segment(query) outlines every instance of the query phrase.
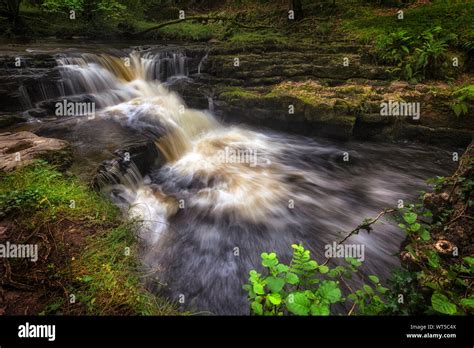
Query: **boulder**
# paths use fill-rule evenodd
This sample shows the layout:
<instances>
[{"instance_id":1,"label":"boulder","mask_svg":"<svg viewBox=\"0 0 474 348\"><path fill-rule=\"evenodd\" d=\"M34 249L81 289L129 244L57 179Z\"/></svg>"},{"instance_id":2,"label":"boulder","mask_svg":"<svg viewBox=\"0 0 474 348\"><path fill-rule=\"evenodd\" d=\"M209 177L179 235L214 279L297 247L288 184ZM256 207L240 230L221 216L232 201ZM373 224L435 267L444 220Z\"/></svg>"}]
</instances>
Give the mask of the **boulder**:
<instances>
[{"instance_id":1,"label":"boulder","mask_svg":"<svg viewBox=\"0 0 474 348\"><path fill-rule=\"evenodd\" d=\"M30 164L34 159L42 159L48 162L56 165L61 169L67 169L72 161L72 151L68 142L59 139L40 137L30 132L22 131L23 132L13 133L8 132L0 134L0 172L7 172L12 171L22 166Z\"/></svg>"}]
</instances>

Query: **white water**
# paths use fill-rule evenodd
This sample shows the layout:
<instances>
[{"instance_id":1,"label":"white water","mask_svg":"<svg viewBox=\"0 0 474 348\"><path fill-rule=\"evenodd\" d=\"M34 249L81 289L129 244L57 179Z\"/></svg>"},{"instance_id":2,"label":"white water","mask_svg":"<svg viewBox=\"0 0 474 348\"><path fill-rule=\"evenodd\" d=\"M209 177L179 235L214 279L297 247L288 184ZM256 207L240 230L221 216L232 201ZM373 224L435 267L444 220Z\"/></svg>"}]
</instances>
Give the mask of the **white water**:
<instances>
[{"instance_id":1,"label":"white water","mask_svg":"<svg viewBox=\"0 0 474 348\"><path fill-rule=\"evenodd\" d=\"M168 295L174 301L183 293L186 308L224 314L244 314L248 312L245 294L241 288L248 278L248 270L259 267L261 251L276 251L285 261L291 256L290 244L302 242L320 260L324 259L324 246L340 239L366 217L373 217L384 208L395 205L399 199L415 198L417 190L422 188L424 179L441 173L435 162L443 163L443 154L438 149L411 145L379 145L352 143L338 144L278 133L257 131L243 127L222 125L210 112L188 109L178 95L170 92L157 80L159 62L162 57L136 53L130 54L130 66L125 66L120 58L103 55L86 55L58 58L67 95L91 95L102 109L99 116L112 119L155 139L158 148L167 160L165 165L148 173L135 173L114 187L114 199L132 218L137 217L145 222L141 234L145 242L142 261L154 274L147 279L149 286ZM379 226L371 235L361 234L350 239L350 243L364 243L366 251L364 274L377 274L384 277L398 264L395 254L403 237L393 225ZM172 75L184 75L186 71L185 60L167 56L173 68ZM251 154L256 161L246 163L222 156L224 151ZM344 151L350 152L350 162L342 162Z\"/></svg>"}]
</instances>

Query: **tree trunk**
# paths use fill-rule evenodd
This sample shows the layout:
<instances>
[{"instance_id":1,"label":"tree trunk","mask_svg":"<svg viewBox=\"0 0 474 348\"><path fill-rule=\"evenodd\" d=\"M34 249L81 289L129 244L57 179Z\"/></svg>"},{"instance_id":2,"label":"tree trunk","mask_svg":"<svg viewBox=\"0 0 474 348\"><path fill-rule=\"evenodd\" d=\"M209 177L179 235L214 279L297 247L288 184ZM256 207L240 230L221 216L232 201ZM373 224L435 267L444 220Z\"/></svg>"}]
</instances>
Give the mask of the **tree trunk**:
<instances>
[{"instance_id":1,"label":"tree trunk","mask_svg":"<svg viewBox=\"0 0 474 348\"><path fill-rule=\"evenodd\" d=\"M5 3L6 7L7 15L9 19L12 24L12 27L15 28L19 25L19 14L20 4L22 0L6 0Z\"/></svg>"},{"instance_id":2,"label":"tree trunk","mask_svg":"<svg viewBox=\"0 0 474 348\"><path fill-rule=\"evenodd\" d=\"M295 11L294 12L295 20L300 21L298 20L302 20L304 16L303 14L303 10L301 0L292 0L291 3L291 10Z\"/></svg>"},{"instance_id":3,"label":"tree trunk","mask_svg":"<svg viewBox=\"0 0 474 348\"><path fill-rule=\"evenodd\" d=\"M6 4L7 12L10 18L10 19L14 19L18 17L21 0L6 0Z\"/></svg>"}]
</instances>

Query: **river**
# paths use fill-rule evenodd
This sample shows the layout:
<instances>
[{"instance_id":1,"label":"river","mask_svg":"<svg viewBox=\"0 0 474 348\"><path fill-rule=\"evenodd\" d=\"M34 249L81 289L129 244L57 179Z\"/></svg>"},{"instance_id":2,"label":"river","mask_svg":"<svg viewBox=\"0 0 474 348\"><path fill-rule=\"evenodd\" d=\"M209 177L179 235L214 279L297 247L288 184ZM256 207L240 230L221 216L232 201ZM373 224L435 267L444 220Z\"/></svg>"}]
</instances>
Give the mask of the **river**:
<instances>
[{"instance_id":1,"label":"river","mask_svg":"<svg viewBox=\"0 0 474 348\"><path fill-rule=\"evenodd\" d=\"M182 300L184 309L219 314L248 314L246 295L242 288L248 277L249 270L259 268L261 252L275 251L283 261L289 261L292 243L302 243L318 261L323 261L326 247L339 240L366 218L376 216L382 209L396 206L399 200L414 201L421 190L428 189L424 180L437 175L445 175L453 171L452 151L422 144L408 143L341 142L225 123L209 110L189 109L179 95L170 91L168 87L176 80L190 78L185 55L176 51L121 50L106 53L62 52L55 55L61 78L60 94L47 102L65 99L95 103L96 117L87 121L97 138L107 138L108 129L94 126L99 119L117 123L142 137L153 139L166 162L144 173L132 168L122 181L104 189L127 216L141 220L140 237L143 241L141 260L145 268L147 286L175 301ZM399 263L397 254L404 236L393 221L386 219L369 234L364 232L350 238L347 243L364 247L364 264L354 284L370 274L376 274L384 281ZM103 141L85 142L76 134L72 142L91 148L105 145Z\"/></svg>"}]
</instances>

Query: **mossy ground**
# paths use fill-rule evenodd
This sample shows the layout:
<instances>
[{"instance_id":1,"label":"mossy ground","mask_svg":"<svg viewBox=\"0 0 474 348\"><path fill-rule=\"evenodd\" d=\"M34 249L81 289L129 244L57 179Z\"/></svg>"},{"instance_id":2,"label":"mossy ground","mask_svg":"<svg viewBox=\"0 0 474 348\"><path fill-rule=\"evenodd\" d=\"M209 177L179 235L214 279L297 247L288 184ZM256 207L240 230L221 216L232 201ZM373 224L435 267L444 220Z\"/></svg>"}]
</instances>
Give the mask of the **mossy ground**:
<instances>
[{"instance_id":1,"label":"mossy ground","mask_svg":"<svg viewBox=\"0 0 474 348\"><path fill-rule=\"evenodd\" d=\"M71 314L112 315L116 314L137 315L174 315L179 313L172 304L150 293L143 287L142 274L138 257L138 246L137 231L140 222L123 220L119 211L108 199L90 189L76 178L68 176L45 162L40 161L0 177L0 224L2 231L0 238L17 244L30 243L38 244L39 258L36 263L17 259L3 260L4 276L0 279L7 314Z\"/></svg>"},{"instance_id":2,"label":"mossy ground","mask_svg":"<svg viewBox=\"0 0 474 348\"><path fill-rule=\"evenodd\" d=\"M383 8L353 3L346 6L350 9L340 15L341 32L345 35L349 37L367 42L371 42L380 35L387 35L398 30L405 30L411 35L417 35L428 29L438 26L442 27L446 33L455 33L458 37L458 42L460 45L474 41L474 29L472 25L474 21L474 2L470 1L433 1L431 4L425 4L413 5L407 8ZM403 19L398 19L397 12L401 9L403 12Z\"/></svg>"},{"instance_id":3,"label":"mossy ground","mask_svg":"<svg viewBox=\"0 0 474 348\"><path fill-rule=\"evenodd\" d=\"M378 6L359 0L352 0L340 2L303 0L304 20L297 22L288 19L288 4L284 1L268 2L248 1L226 2L219 6L209 9L186 10L186 16L203 16L235 19L235 21L220 20L200 21L186 21L168 26L146 35L151 38L193 41L219 40L233 46L241 46L268 43L298 46L312 44L325 37L330 37L336 34L347 39L354 39L364 42L372 42L377 36L399 30L405 30L412 34L418 34L435 26L441 26L445 32L457 34L459 47L472 46L474 39L474 30L471 24L474 20L474 2L461 0L435 0L428 4L424 1L401 8L404 12L404 20L397 19L397 12L400 7ZM32 37L47 37L52 36L63 37L80 36L124 38L160 23L178 19L179 8L164 6L156 16L128 3L127 14L122 18L109 19L103 22L91 23L80 17L70 21L68 13L60 14L49 14L37 7L25 2L21 8L22 21L25 25L23 34ZM0 27L4 27L4 35L11 35L6 18L0 18ZM236 21L244 25L239 26Z\"/></svg>"}]
</instances>

